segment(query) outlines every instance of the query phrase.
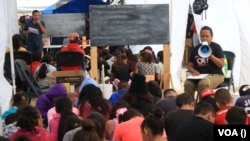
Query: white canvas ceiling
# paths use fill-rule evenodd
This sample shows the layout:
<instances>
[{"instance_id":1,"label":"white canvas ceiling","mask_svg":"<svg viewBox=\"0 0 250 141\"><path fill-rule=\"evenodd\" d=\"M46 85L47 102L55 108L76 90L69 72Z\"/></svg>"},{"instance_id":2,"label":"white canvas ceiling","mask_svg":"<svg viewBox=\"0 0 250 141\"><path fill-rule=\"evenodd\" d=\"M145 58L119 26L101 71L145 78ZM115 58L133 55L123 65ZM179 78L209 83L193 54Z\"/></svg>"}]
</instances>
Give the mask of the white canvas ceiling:
<instances>
[{"instance_id":1,"label":"white canvas ceiling","mask_svg":"<svg viewBox=\"0 0 250 141\"><path fill-rule=\"evenodd\" d=\"M31 12L32 11L36 9L40 11L50 6L59 1L60 0L41 0L43 1L39 0L16 0L17 2L17 11L21 13Z\"/></svg>"}]
</instances>

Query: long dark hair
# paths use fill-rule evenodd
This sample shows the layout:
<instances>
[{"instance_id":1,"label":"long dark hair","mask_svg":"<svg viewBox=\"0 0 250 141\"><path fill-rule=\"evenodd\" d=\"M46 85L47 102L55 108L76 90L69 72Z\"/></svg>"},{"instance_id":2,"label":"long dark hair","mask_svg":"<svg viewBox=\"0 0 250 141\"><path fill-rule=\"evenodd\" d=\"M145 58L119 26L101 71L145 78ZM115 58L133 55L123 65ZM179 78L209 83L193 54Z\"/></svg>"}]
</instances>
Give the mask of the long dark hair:
<instances>
[{"instance_id":1,"label":"long dark hair","mask_svg":"<svg viewBox=\"0 0 250 141\"><path fill-rule=\"evenodd\" d=\"M116 62L114 62L113 66L116 72L117 72L123 69L125 64L124 60L127 59L126 55L121 53L122 52L117 52L116 54L115 52Z\"/></svg>"},{"instance_id":2,"label":"long dark hair","mask_svg":"<svg viewBox=\"0 0 250 141\"><path fill-rule=\"evenodd\" d=\"M139 116L144 116L141 114L142 113L137 110L138 109L131 108L129 109L125 112L123 114L119 115L118 120L119 118L119 123L127 121L134 117Z\"/></svg>"},{"instance_id":3,"label":"long dark hair","mask_svg":"<svg viewBox=\"0 0 250 141\"><path fill-rule=\"evenodd\" d=\"M84 86L81 91L79 97L80 106L79 111L80 111L80 115L82 115L83 110L82 110L85 103L86 102L88 101L93 109L98 112L102 113L103 115L107 115L110 111L110 107L109 103L103 96L102 92L100 88L95 86L92 84L88 84Z\"/></svg>"},{"instance_id":4,"label":"long dark hair","mask_svg":"<svg viewBox=\"0 0 250 141\"><path fill-rule=\"evenodd\" d=\"M72 103L68 97L62 97L57 100L55 104L56 112L60 114L60 119L58 127L58 134L57 139L58 141L62 141L63 140L63 136L66 132L66 120L67 120L69 116L76 116L72 111Z\"/></svg>"},{"instance_id":5,"label":"long dark hair","mask_svg":"<svg viewBox=\"0 0 250 141\"><path fill-rule=\"evenodd\" d=\"M22 46L23 46L22 42L23 40L21 35L19 34L14 34L12 37L12 42L14 51L16 51Z\"/></svg>"},{"instance_id":6,"label":"long dark hair","mask_svg":"<svg viewBox=\"0 0 250 141\"><path fill-rule=\"evenodd\" d=\"M140 54L141 58L142 56L141 61L143 62L152 63L153 62L153 58L152 54L148 53L149 52L142 51Z\"/></svg>"},{"instance_id":7,"label":"long dark hair","mask_svg":"<svg viewBox=\"0 0 250 141\"><path fill-rule=\"evenodd\" d=\"M119 100L116 104L112 106L110 114L110 119L117 118L119 117L116 117L116 113L117 109L122 108L131 108L131 107L128 102L127 102L124 100Z\"/></svg>"}]
</instances>

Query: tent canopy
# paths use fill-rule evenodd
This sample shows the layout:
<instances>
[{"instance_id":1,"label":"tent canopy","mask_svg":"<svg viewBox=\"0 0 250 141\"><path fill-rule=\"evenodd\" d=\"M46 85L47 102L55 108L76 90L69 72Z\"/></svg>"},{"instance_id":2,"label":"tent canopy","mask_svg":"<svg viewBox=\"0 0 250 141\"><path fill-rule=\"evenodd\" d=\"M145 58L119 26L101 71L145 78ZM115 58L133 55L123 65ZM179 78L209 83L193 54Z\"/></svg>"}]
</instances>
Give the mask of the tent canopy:
<instances>
[{"instance_id":1,"label":"tent canopy","mask_svg":"<svg viewBox=\"0 0 250 141\"><path fill-rule=\"evenodd\" d=\"M20 13L30 13L34 10L36 9L37 10L41 11L48 7L49 6L59 1L60 0L43 0L42 2L39 0L16 0L17 4L17 12Z\"/></svg>"},{"instance_id":2,"label":"tent canopy","mask_svg":"<svg viewBox=\"0 0 250 141\"><path fill-rule=\"evenodd\" d=\"M89 13L89 5L106 5L106 3L101 0L61 0L56 3L43 10L41 13L44 14L61 13Z\"/></svg>"}]
</instances>

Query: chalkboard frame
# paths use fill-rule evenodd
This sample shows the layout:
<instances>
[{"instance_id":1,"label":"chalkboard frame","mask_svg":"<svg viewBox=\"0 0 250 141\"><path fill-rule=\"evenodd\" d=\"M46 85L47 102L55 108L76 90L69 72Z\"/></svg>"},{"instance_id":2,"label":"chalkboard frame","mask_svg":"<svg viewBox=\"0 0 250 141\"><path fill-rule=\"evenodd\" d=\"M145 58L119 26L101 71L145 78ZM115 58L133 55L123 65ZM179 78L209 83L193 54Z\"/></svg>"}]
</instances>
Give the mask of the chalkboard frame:
<instances>
[{"instance_id":1,"label":"chalkboard frame","mask_svg":"<svg viewBox=\"0 0 250 141\"><path fill-rule=\"evenodd\" d=\"M169 4L148 4L146 5L90 5L90 12L89 16L90 22L90 42L91 46L103 46L108 45L112 46L127 45L132 45L155 44L165 44L169 43Z\"/></svg>"}]
</instances>

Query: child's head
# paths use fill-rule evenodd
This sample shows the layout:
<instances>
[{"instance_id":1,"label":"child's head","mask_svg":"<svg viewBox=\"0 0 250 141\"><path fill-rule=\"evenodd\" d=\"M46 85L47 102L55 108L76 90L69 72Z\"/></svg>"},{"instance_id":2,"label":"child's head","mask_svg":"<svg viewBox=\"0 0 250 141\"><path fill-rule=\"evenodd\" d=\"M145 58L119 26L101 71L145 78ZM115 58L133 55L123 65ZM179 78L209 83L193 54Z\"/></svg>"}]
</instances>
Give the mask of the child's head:
<instances>
[{"instance_id":1,"label":"child's head","mask_svg":"<svg viewBox=\"0 0 250 141\"><path fill-rule=\"evenodd\" d=\"M240 96L244 96L250 94L250 85L246 84L245 85L241 85L241 87L239 89L239 94Z\"/></svg>"},{"instance_id":2,"label":"child's head","mask_svg":"<svg viewBox=\"0 0 250 141\"><path fill-rule=\"evenodd\" d=\"M122 81L120 81L118 85L118 90L127 89L129 88L129 86L128 82Z\"/></svg>"},{"instance_id":3,"label":"child's head","mask_svg":"<svg viewBox=\"0 0 250 141\"><path fill-rule=\"evenodd\" d=\"M222 89L218 89L215 93L215 96L214 96L216 103L216 105L220 108L222 108L229 105L232 105L233 99L230 93L227 89L224 88L220 88Z\"/></svg>"},{"instance_id":4,"label":"child's head","mask_svg":"<svg viewBox=\"0 0 250 141\"><path fill-rule=\"evenodd\" d=\"M57 99L55 103L55 106L56 112L61 114L63 112L67 111L71 111L72 109L72 103L68 97L62 97L58 99Z\"/></svg>"},{"instance_id":5,"label":"child's head","mask_svg":"<svg viewBox=\"0 0 250 141\"><path fill-rule=\"evenodd\" d=\"M162 136L164 128L164 125L162 117L164 112L159 109L155 108L157 109L154 109L154 113L153 114L146 117L145 118L142 123L141 126L142 136L144 141L148 141L153 140L154 137L160 135L158 136Z\"/></svg>"},{"instance_id":6,"label":"child's head","mask_svg":"<svg viewBox=\"0 0 250 141\"><path fill-rule=\"evenodd\" d=\"M151 94L156 97L162 97L162 92L160 87L157 81L153 80L152 80L147 83L148 85L148 89Z\"/></svg>"},{"instance_id":7,"label":"child's head","mask_svg":"<svg viewBox=\"0 0 250 141\"><path fill-rule=\"evenodd\" d=\"M44 62L48 64L51 64L52 58L50 54L44 54L42 59L41 62Z\"/></svg>"},{"instance_id":8,"label":"child's head","mask_svg":"<svg viewBox=\"0 0 250 141\"><path fill-rule=\"evenodd\" d=\"M13 101L12 106L20 107L25 106L29 105L28 104L28 102L23 98L21 94L15 94L13 97Z\"/></svg>"},{"instance_id":9,"label":"child's head","mask_svg":"<svg viewBox=\"0 0 250 141\"><path fill-rule=\"evenodd\" d=\"M126 101L122 100L118 101L116 104L115 102L115 106L114 104L111 109L110 116L111 119L116 118L120 117L119 116L119 114L117 112L118 109L125 108L127 109L131 107Z\"/></svg>"},{"instance_id":10,"label":"child's head","mask_svg":"<svg viewBox=\"0 0 250 141\"><path fill-rule=\"evenodd\" d=\"M131 108L129 109L121 115L119 115L119 123L127 121L134 117L141 116L143 116L142 113L141 114L138 110Z\"/></svg>"},{"instance_id":11,"label":"child's head","mask_svg":"<svg viewBox=\"0 0 250 141\"><path fill-rule=\"evenodd\" d=\"M88 119L83 119L81 126L82 124L82 128L75 133L73 137L73 140L71 141L101 141L101 140L98 135L97 131L95 129L95 124L92 120Z\"/></svg>"},{"instance_id":12,"label":"child's head","mask_svg":"<svg viewBox=\"0 0 250 141\"><path fill-rule=\"evenodd\" d=\"M177 92L173 89L169 88L170 89L165 89L163 93L164 93L164 98L168 97L169 96L177 96Z\"/></svg>"},{"instance_id":13,"label":"child's head","mask_svg":"<svg viewBox=\"0 0 250 141\"><path fill-rule=\"evenodd\" d=\"M17 121L17 126L18 126L23 129L27 130L31 132L35 132L35 126L42 126L43 121L41 117L41 115L37 108L36 108L32 106L28 105L28 106L22 108L20 112L20 114Z\"/></svg>"},{"instance_id":14,"label":"child's head","mask_svg":"<svg viewBox=\"0 0 250 141\"><path fill-rule=\"evenodd\" d=\"M230 125L246 125L247 118L247 114L243 107L235 106L232 107L227 111L225 119L227 124Z\"/></svg>"},{"instance_id":15,"label":"child's head","mask_svg":"<svg viewBox=\"0 0 250 141\"><path fill-rule=\"evenodd\" d=\"M101 140L103 140L105 135L105 121L104 117L101 113L97 112L94 112L90 113L87 117L87 119L89 119L93 121L95 125L95 130L96 130L98 135Z\"/></svg>"}]
</instances>

